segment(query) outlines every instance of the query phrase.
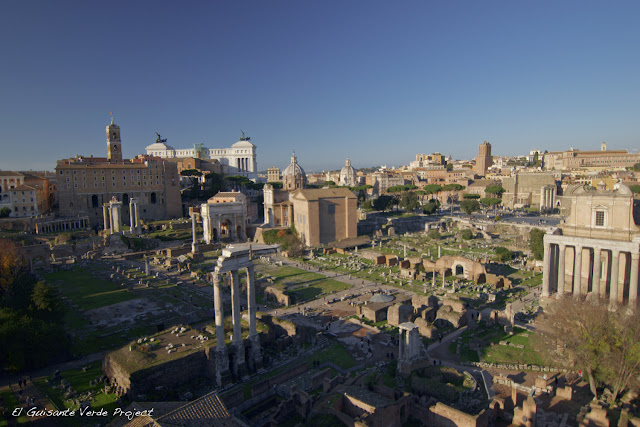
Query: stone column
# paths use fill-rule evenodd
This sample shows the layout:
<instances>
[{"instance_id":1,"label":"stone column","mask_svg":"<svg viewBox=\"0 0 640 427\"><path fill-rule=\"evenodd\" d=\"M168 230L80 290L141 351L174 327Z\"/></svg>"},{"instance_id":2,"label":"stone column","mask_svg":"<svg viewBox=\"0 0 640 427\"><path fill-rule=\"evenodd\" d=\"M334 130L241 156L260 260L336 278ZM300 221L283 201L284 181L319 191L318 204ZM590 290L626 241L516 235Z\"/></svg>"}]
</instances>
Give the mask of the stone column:
<instances>
[{"instance_id":1,"label":"stone column","mask_svg":"<svg viewBox=\"0 0 640 427\"><path fill-rule=\"evenodd\" d=\"M559 252L557 244L551 244L550 274L549 277L549 291L550 295L557 292L558 267L558 261L557 257Z\"/></svg>"},{"instance_id":2,"label":"stone column","mask_svg":"<svg viewBox=\"0 0 640 427\"><path fill-rule=\"evenodd\" d=\"M446 284L446 269L443 269L442 274L442 287L445 288Z\"/></svg>"},{"instance_id":3,"label":"stone column","mask_svg":"<svg viewBox=\"0 0 640 427\"><path fill-rule=\"evenodd\" d=\"M258 368L262 367L262 357L260 345L260 339L257 331L256 322L257 324L256 315L257 308L255 298L256 294L255 283L255 276L254 265L247 266L247 294L249 317L249 339L251 343L254 366Z\"/></svg>"},{"instance_id":4,"label":"stone column","mask_svg":"<svg viewBox=\"0 0 640 427\"><path fill-rule=\"evenodd\" d=\"M544 242L544 258L543 271L542 292L542 296L548 297L550 294L550 282L549 277L550 279L551 259L551 244L548 242Z\"/></svg>"},{"instance_id":5,"label":"stone column","mask_svg":"<svg viewBox=\"0 0 640 427\"><path fill-rule=\"evenodd\" d=\"M558 249L559 247L558 264L558 291L557 289L558 296L564 296L565 292L565 258L566 244L559 244Z\"/></svg>"},{"instance_id":6,"label":"stone column","mask_svg":"<svg viewBox=\"0 0 640 427\"><path fill-rule=\"evenodd\" d=\"M593 252L594 253L593 260L593 268L592 289L592 293L599 297L600 295L601 266L601 247L594 247Z\"/></svg>"},{"instance_id":7,"label":"stone column","mask_svg":"<svg viewBox=\"0 0 640 427\"><path fill-rule=\"evenodd\" d=\"M218 386L222 386L229 382L229 363L225 340L223 309L220 288L220 274L216 272L212 273L213 279L214 308L216 331L216 348L215 352L216 368L216 378Z\"/></svg>"},{"instance_id":8,"label":"stone column","mask_svg":"<svg viewBox=\"0 0 640 427\"><path fill-rule=\"evenodd\" d=\"M139 211L139 204L137 198L134 203L134 207L135 213L134 217L136 230L136 234L140 234L141 233L141 229Z\"/></svg>"},{"instance_id":9,"label":"stone column","mask_svg":"<svg viewBox=\"0 0 640 427\"><path fill-rule=\"evenodd\" d=\"M611 249L612 257L610 277L610 291L609 302L611 306L617 305L618 301L618 289L619 261L619 257L620 253L618 249Z\"/></svg>"},{"instance_id":10,"label":"stone column","mask_svg":"<svg viewBox=\"0 0 640 427\"><path fill-rule=\"evenodd\" d=\"M198 248L196 238L196 214L192 212L192 253L194 253L194 254L198 252Z\"/></svg>"},{"instance_id":11,"label":"stone column","mask_svg":"<svg viewBox=\"0 0 640 427\"><path fill-rule=\"evenodd\" d=\"M135 226L134 213L135 215L134 208L133 199L130 199L129 203L130 229L130 234L134 235L135 233Z\"/></svg>"},{"instance_id":12,"label":"stone column","mask_svg":"<svg viewBox=\"0 0 640 427\"><path fill-rule=\"evenodd\" d=\"M574 276L573 285L573 295L577 296L581 295L581 291L582 291L581 287L582 279L581 275L582 273L582 246L576 245L575 248Z\"/></svg>"},{"instance_id":13,"label":"stone column","mask_svg":"<svg viewBox=\"0 0 640 427\"><path fill-rule=\"evenodd\" d=\"M630 272L629 295L629 305L632 307L636 307L637 303L638 291L638 284L639 276L638 278L639 270L639 263L640 253L631 253L631 267Z\"/></svg>"},{"instance_id":14,"label":"stone column","mask_svg":"<svg viewBox=\"0 0 640 427\"><path fill-rule=\"evenodd\" d=\"M435 267L433 268L432 277L432 286L435 287L436 285L436 274Z\"/></svg>"},{"instance_id":15,"label":"stone column","mask_svg":"<svg viewBox=\"0 0 640 427\"><path fill-rule=\"evenodd\" d=\"M103 204L103 212L104 228L106 231L109 227L110 223L108 215L107 204Z\"/></svg>"},{"instance_id":16,"label":"stone column","mask_svg":"<svg viewBox=\"0 0 640 427\"><path fill-rule=\"evenodd\" d=\"M404 354L404 337L405 339L404 335L403 337L404 331L403 329L400 329L400 332L398 336L399 343L399 347L398 360L403 360Z\"/></svg>"},{"instance_id":17,"label":"stone column","mask_svg":"<svg viewBox=\"0 0 640 427\"><path fill-rule=\"evenodd\" d=\"M233 373L237 376L244 376L246 369L244 353L244 347L241 332L241 321L240 298L240 283L238 270L233 270L230 272L231 276L231 286L232 308L233 332L233 345L235 349L236 362L233 367Z\"/></svg>"}]
</instances>

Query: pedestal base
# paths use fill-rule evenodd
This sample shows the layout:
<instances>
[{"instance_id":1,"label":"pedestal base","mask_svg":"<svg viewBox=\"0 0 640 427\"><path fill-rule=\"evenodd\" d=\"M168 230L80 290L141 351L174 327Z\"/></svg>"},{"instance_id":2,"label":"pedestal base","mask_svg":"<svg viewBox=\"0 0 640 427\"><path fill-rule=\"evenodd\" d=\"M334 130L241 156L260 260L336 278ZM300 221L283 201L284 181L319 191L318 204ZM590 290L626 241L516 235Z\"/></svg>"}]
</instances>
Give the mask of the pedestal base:
<instances>
[{"instance_id":1,"label":"pedestal base","mask_svg":"<svg viewBox=\"0 0 640 427\"><path fill-rule=\"evenodd\" d=\"M232 383L232 378L231 373L229 369L229 361L227 352L226 347L222 347L215 350L216 372L216 379L218 386L222 387L228 384Z\"/></svg>"},{"instance_id":2,"label":"pedestal base","mask_svg":"<svg viewBox=\"0 0 640 427\"><path fill-rule=\"evenodd\" d=\"M193 252L190 254L193 261L196 262L203 262L205 259L204 255L200 252Z\"/></svg>"},{"instance_id":3,"label":"pedestal base","mask_svg":"<svg viewBox=\"0 0 640 427\"><path fill-rule=\"evenodd\" d=\"M250 352L254 369L256 371L264 367L264 362L261 349L259 335L254 336L249 338L251 345L251 352Z\"/></svg>"}]
</instances>

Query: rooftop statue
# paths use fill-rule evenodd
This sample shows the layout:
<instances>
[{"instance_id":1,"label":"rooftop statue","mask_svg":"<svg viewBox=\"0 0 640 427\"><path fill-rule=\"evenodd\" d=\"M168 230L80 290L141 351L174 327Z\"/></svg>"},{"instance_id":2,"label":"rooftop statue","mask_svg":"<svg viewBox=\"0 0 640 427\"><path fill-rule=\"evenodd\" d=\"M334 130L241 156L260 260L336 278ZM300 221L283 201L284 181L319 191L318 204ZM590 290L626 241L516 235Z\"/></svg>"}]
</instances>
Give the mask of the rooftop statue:
<instances>
[{"instance_id":1,"label":"rooftop statue","mask_svg":"<svg viewBox=\"0 0 640 427\"><path fill-rule=\"evenodd\" d=\"M166 137L165 139L161 138L161 135L157 132L155 132L157 136L156 143L166 143L167 141Z\"/></svg>"}]
</instances>

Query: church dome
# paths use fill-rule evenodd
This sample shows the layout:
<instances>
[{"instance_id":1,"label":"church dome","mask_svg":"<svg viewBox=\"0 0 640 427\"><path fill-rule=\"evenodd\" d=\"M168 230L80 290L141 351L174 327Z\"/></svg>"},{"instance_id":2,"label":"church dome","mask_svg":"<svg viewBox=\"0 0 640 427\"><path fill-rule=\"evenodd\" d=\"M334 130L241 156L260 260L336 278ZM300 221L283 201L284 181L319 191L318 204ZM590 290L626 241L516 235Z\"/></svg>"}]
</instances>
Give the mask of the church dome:
<instances>
[{"instance_id":1,"label":"church dome","mask_svg":"<svg viewBox=\"0 0 640 427\"><path fill-rule=\"evenodd\" d=\"M301 166L297 163L297 159L294 152L291 158L291 163L285 169L282 174L283 189L287 191L292 191L303 187L306 182L306 176L305 172Z\"/></svg>"},{"instance_id":2,"label":"church dome","mask_svg":"<svg viewBox=\"0 0 640 427\"><path fill-rule=\"evenodd\" d=\"M339 177L339 185L344 186L355 186L357 182L355 169L351 165L350 159L347 158L345 166L341 170Z\"/></svg>"}]
</instances>

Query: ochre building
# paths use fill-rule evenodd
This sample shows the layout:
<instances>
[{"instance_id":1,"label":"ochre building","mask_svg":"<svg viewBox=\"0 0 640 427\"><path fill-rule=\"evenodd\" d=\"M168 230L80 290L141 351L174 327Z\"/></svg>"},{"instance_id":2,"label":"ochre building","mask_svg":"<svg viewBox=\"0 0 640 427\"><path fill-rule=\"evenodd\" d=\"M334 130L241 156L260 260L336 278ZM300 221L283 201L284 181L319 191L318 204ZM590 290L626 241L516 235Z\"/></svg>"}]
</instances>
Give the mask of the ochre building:
<instances>
[{"instance_id":1,"label":"ochre building","mask_svg":"<svg viewBox=\"0 0 640 427\"><path fill-rule=\"evenodd\" d=\"M107 203L114 197L123 204L123 212L122 216L126 221L129 217L129 200L133 198L137 199L140 218L144 220L158 220L182 217L182 205L179 187L180 177L175 163L167 162L157 157L143 156L128 160L122 160L120 129L113 121L106 127L108 152L107 158L88 157L78 156L74 158L59 160L56 167L56 174L58 189L59 211L60 216L88 216L92 227L103 224L103 204Z\"/></svg>"}]
</instances>

